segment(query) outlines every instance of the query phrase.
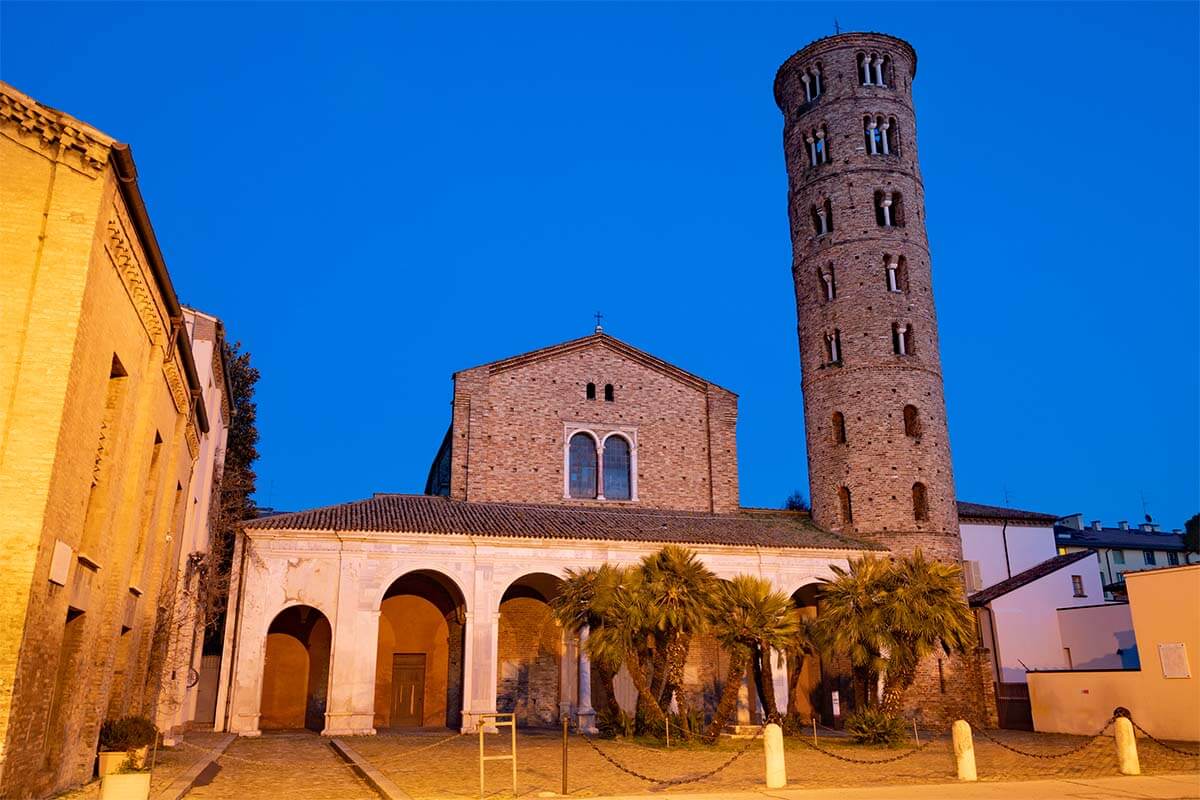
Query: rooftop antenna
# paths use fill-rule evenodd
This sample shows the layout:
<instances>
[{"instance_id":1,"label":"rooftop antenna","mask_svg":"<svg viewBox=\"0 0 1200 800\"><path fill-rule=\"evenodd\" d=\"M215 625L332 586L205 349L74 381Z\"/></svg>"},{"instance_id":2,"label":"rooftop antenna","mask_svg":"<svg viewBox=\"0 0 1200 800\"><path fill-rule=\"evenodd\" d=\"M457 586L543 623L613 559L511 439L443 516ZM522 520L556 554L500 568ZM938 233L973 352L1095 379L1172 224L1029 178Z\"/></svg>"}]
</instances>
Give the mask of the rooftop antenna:
<instances>
[{"instance_id":1,"label":"rooftop antenna","mask_svg":"<svg viewBox=\"0 0 1200 800\"><path fill-rule=\"evenodd\" d=\"M1144 493L1141 493L1141 499L1144 515L1145 522L1149 523L1153 522L1152 518L1149 512Z\"/></svg>"},{"instance_id":2,"label":"rooftop antenna","mask_svg":"<svg viewBox=\"0 0 1200 800\"><path fill-rule=\"evenodd\" d=\"M1006 506L1010 504L1010 494L1007 486L1005 485L1003 489L1004 498L1004 502Z\"/></svg>"},{"instance_id":3,"label":"rooftop antenna","mask_svg":"<svg viewBox=\"0 0 1200 800\"><path fill-rule=\"evenodd\" d=\"M835 18L834 22L835 28L835 34L840 34L840 25L836 17Z\"/></svg>"},{"instance_id":4,"label":"rooftop antenna","mask_svg":"<svg viewBox=\"0 0 1200 800\"><path fill-rule=\"evenodd\" d=\"M594 333L599 334L603 332L603 329L601 323L603 316L601 312L597 311L594 315L596 322Z\"/></svg>"}]
</instances>

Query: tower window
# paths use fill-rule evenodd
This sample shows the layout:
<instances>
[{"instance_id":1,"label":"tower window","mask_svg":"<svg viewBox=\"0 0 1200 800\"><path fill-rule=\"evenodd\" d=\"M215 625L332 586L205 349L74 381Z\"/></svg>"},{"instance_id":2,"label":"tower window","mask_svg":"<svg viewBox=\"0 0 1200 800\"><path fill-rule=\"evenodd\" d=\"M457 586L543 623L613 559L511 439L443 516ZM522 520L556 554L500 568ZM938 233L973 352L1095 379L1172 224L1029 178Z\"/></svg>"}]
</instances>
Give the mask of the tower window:
<instances>
[{"instance_id":1,"label":"tower window","mask_svg":"<svg viewBox=\"0 0 1200 800\"><path fill-rule=\"evenodd\" d=\"M906 436L913 437L919 437L922 432L922 428L918 410L915 405L905 405L903 411L904 431Z\"/></svg>"},{"instance_id":2,"label":"tower window","mask_svg":"<svg viewBox=\"0 0 1200 800\"><path fill-rule=\"evenodd\" d=\"M914 520L919 521L926 521L928 518L928 502L926 486L922 483L918 482L913 484L912 493Z\"/></svg>"},{"instance_id":3,"label":"tower window","mask_svg":"<svg viewBox=\"0 0 1200 800\"><path fill-rule=\"evenodd\" d=\"M614 390L612 384L606 384L604 387L604 400L607 402L614 402Z\"/></svg>"},{"instance_id":4,"label":"tower window","mask_svg":"<svg viewBox=\"0 0 1200 800\"><path fill-rule=\"evenodd\" d=\"M586 386L586 400L596 400L596 388L595 384L589 382Z\"/></svg>"},{"instance_id":5,"label":"tower window","mask_svg":"<svg viewBox=\"0 0 1200 800\"><path fill-rule=\"evenodd\" d=\"M631 496L630 465L631 463L629 442L621 436L613 435L605 439L603 451L603 493L606 500L629 500Z\"/></svg>"},{"instance_id":6,"label":"tower window","mask_svg":"<svg viewBox=\"0 0 1200 800\"><path fill-rule=\"evenodd\" d=\"M848 525L853 522L853 515L851 493L849 488L845 486L841 486L838 491L842 523Z\"/></svg>"},{"instance_id":7,"label":"tower window","mask_svg":"<svg viewBox=\"0 0 1200 800\"><path fill-rule=\"evenodd\" d=\"M868 153L873 156L898 154L896 139L897 122L895 118L881 115L864 117L864 134Z\"/></svg>"},{"instance_id":8,"label":"tower window","mask_svg":"<svg viewBox=\"0 0 1200 800\"><path fill-rule=\"evenodd\" d=\"M814 229L817 236L821 236L830 233L833 229L832 208L831 203L827 198L816 204L810 208Z\"/></svg>"},{"instance_id":9,"label":"tower window","mask_svg":"<svg viewBox=\"0 0 1200 800\"><path fill-rule=\"evenodd\" d=\"M829 264L824 267L819 269L818 276L820 284L821 292L824 301L828 302L836 299L836 281L834 268L833 264Z\"/></svg>"},{"instance_id":10,"label":"tower window","mask_svg":"<svg viewBox=\"0 0 1200 800\"><path fill-rule=\"evenodd\" d=\"M822 67L819 61L807 67L800 75L800 79L804 86L805 96L805 103L811 103L820 97L823 92L823 82Z\"/></svg>"},{"instance_id":11,"label":"tower window","mask_svg":"<svg viewBox=\"0 0 1200 800\"><path fill-rule=\"evenodd\" d=\"M860 53L857 58L859 79L862 85L886 87L890 79L891 67L891 60L888 55L877 53Z\"/></svg>"},{"instance_id":12,"label":"tower window","mask_svg":"<svg viewBox=\"0 0 1200 800\"><path fill-rule=\"evenodd\" d=\"M903 356L913 355L913 330L911 324L906 324L894 323L892 327L892 336L893 350L894 354Z\"/></svg>"},{"instance_id":13,"label":"tower window","mask_svg":"<svg viewBox=\"0 0 1200 800\"><path fill-rule=\"evenodd\" d=\"M597 453L595 440L586 433L577 433L569 440L569 497L588 499L597 497Z\"/></svg>"},{"instance_id":14,"label":"tower window","mask_svg":"<svg viewBox=\"0 0 1200 800\"><path fill-rule=\"evenodd\" d=\"M874 197L874 203L877 225L884 227L899 227L904 225L903 203L901 194L897 192L876 191Z\"/></svg>"},{"instance_id":15,"label":"tower window","mask_svg":"<svg viewBox=\"0 0 1200 800\"><path fill-rule=\"evenodd\" d=\"M836 329L831 333L825 334L825 347L826 365L840 365L842 358L840 339L840 330Z\"/></svg>"},{"instance_id":16,"label":"tower window","mask_svg":"<svg viewBox=\"0 0 1200 800\"><path fill-rule=\"evenodd\" d=\"M817 166L829 163L829 141L826 126L822 125L808 132L805 137L808 148L810 166Z\"/></svg>"},{"instance_id":17,"label":"tower window","mask_svg":"<svg viewBox=\"0 0 1200 800\"><path fill-rule=\"evenodd\" d=\"M885 254L884 263L886 285L888 292L901 293L906 292L908 288L907 266L905 257Z\"/></svg>"},{"instance_id":18,"label":"tower window","mask_svg":"<svg viewBox=\"0 0 1200 800\"><path fill-rule=\"evenodd\" d=\"M847 444L847 435L844 415L840 412L834 412L832 416L832 423L833 435L835 444Z\"/></svg>"}]
</instances>

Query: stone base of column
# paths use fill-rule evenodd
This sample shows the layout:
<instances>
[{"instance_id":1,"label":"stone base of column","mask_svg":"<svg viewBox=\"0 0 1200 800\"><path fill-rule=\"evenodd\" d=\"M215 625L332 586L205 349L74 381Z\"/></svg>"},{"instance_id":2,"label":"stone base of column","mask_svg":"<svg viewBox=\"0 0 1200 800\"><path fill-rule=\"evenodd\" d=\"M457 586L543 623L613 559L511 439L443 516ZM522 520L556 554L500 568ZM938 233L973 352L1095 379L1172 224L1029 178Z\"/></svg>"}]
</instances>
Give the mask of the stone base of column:
<instances>
[{"instance_id":1,"label":"stone base of column","mask_svg":"<svg viewBox=\"0 0 1200 800\"><path fill-rule=\"evenodd\" d=\"M490 712L474 712L464 711L462 717L462 722L461 733L466 734L471 734L478 733L482 724L483 733L497 733L498 729L490 718L483 718L480 713L492 713Z\"/></svg>"},{"instance_id":2,"label":"stone base of column","mask_svg":"<svg viewBox=\"0 0 1200 800\"><path fill-rule=\"evenodd\" d=\"M590 708L581 708L576 712L578 728L581 733L588 735L594 735L599 733L598 729L595 722L596 718L596 712Z\"/></svg>"},{"instance_id":3,"label":"stone base of column","mask_svg":"<svg viewBox=\"0 0 1200 800\"><path fill-rule=\"evenodd\" d=\"M354 736L375 735L376 731L374 727L374 714L343 712L327 712L325 716L325 727L321 732L321 736Z\"/></svg>"}]
</instances>

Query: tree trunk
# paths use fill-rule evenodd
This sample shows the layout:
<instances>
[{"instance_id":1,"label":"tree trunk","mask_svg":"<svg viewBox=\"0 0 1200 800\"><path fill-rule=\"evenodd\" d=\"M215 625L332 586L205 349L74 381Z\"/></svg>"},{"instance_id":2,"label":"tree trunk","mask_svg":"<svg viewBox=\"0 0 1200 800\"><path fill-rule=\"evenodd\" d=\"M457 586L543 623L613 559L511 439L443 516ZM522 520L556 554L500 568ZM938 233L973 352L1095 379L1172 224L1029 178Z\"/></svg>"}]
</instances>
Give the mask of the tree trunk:
<instances>
[{"instance_id":1,"label":"tree trunk","mask_svg":"<svg viewBox=\"0 0 1200 800\"><path fill-rule=\"evenodd\" d=\"M872 689L871 671L866 667L852 667L853 682L856 695L856 707L864 708L869 708L874 706L874 693Z\"/></svg>"},{"instance_id":2,"label":"tree trunk","mask_svg":"<svg viewBox=\"0 0 1200 800\"><path fill-rule=\"evenodd\" d=\"M602 688L604 709L614 726L618 724L622 711L616 698L614 685L615 673L600 662L592 662L594 673L598 678Z\"/></svg>"},{"instance_id":3,"label":"tree trunk","mask_svg":"<svg viewBox=\"0 0 1200 800\"><path fill-rule=\"evenodd\" d=\"M880 705L884 712L890 714L899 714L902 709L904 695L914 682L916 675L916 664L904 659L893 658L885 675L883 694Z\"/></svg>"},{"instance_id":4,"label":"tree trunk","mask_svg":"<svg viewBox=\"0 0 1200 800\"><path fill-rule=\"evenodd\" d=\"M805 659L804 653L792 653L787 656L788 672L788 690L787 715L798 722L808 722L800 719L801 709L801 680Z\"/></svg>"},{"instance_id":5,"label":"tree trunk","mask_svg":"<svg viewBox=\"0 0 1200 800\"><path fill-rule=\"evenodd\" d=\"M667 659L666 678L661 703L664 712L669 710L672 697L675 699L679 716L686 722L690 709L689 705L683 690L685 667L690 647L691 634L681 633L673 637L667 648Z\"/></svg>"},{"instance_id":6,"label":"tree trunk","mask_svg":"<svg viewBox=\"0 0 1200 800\"><path fill-rule=\"evenodd\" d=\"M651 655L649 669L649 684L651 693L661 709L664 707L662 697L666 683L668 662L668 646L666 637L655 634L654 639L654 645Z\"/></svg>"},{"instance_id":7,"label":"tree trunk","mask_svg":"<svg viewBox=\"0 0 1200 800\"><path fill-rule=\"evenodd\" d=\"M759 693L764 713L764 722L780 722L780 715L778 710L773 677L773 665L771 661L771 648L764 642L760 642L758 647L761 666L759 671L759 675L756 679L759 683Z\"/></svg>"},{"instance_id":8,"label":"tree trunk","mask_svg":"<svg viewBox=\"0 0 1200 800\"><path fill-rule=\"evenodd\" d=\"M648 723L656 728L664 727L665 719L662 710L657 703L638 658L637 652L631 648L626 653L626 665L639 696L639 702L638 713L645 716Z\"/></svg>"},{"instance_id":9,"label":"tree trunk","mask_svg":"<svg viewBox=\"0 0 1200 800\"><path fill-rule=\"evenodd\" d=\"M747 651L738 647L731 655L728 672L714 716L706 730L704 736L709 741L715 740L728 723L729 719L736 710L740 686L745 675L748 658Z\"/></svg>"}]
</instances>

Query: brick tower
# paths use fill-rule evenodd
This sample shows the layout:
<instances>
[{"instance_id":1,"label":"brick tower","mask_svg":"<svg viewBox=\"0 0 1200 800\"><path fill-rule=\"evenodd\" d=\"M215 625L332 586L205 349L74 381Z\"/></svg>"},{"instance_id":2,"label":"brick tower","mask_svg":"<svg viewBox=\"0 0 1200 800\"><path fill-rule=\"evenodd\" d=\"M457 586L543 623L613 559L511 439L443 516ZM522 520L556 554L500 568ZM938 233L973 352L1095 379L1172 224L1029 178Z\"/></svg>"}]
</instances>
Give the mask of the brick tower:
<instances>
[{"instance_id":1,"label":"brick tower","mask_svg":"<svg viewBox=\"0 0 1200 800\"><path fill-rule=\"evenodd\" d=\"M790 216L813 515L821 527L875 539L904 554L919 546L928 554L954 562L962 558L945 415L936 323L911 93L916 57L910 44L886 35L849 33L818 40L785 61L775 81L775 97L785 117L784 144L789 180Z\"/></svg>"},{"instance_id":2,"label":"brick tower","mask_svg":"<svg viewBox=\"0 0 1200 800\"><path fill-rule=\"evenodd\" d=\"M773 92L784 117L784 145L789 183L789 207L813 518L821 527L878 541L900 555L918 548L941 561L960 562L961 548L946 419L911 86L916 70L916 53L907 42L881 33L848 33L820 39L791 56L778 71ZM955 659L924 665L911 696L932 718L988 708L977 658ZM958 678L946 689L951 672Z\"/></svg>"}]
</instances>

